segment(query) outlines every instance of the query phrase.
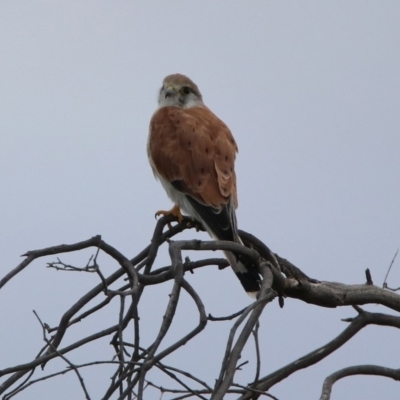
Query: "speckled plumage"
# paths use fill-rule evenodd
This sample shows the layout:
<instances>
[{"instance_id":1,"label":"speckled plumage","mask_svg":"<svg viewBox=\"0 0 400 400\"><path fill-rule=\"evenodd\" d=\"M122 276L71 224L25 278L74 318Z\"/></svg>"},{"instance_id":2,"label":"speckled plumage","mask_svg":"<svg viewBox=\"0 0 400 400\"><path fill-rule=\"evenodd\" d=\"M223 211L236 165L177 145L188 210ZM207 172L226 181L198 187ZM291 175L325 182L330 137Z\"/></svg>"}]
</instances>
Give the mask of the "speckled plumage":
<instances>
[{"instance_id":1,"label":"speckled plumage","mask_svg":"<svg viewBox=\"0 0 400 400\"><path fill-rule=\"evenodd\" d=\"M188 109L181 109L174 107L165 107L158 110L153 116L150 126L151 135L149 145L154 166L162 177L169 181L182 180L185 185L185 193L190 195L202 204L208 205L218 208L228 203L229 197L233 197L235 206L237 206L236 183L236 178L234 170L234 164L237 147L232 135L227 126L212 113L207 107L196 107Z\"/></svg>"}]
</instances>

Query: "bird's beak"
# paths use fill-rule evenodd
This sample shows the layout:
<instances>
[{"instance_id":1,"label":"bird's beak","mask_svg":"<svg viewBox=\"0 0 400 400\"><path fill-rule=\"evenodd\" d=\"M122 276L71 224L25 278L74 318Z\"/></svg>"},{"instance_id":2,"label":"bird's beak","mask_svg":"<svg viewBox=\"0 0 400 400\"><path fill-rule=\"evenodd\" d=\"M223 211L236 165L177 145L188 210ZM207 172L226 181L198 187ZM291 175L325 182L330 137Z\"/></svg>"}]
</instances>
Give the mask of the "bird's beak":
<instances>
[{"instance_id":1,"label":"bird's beak","mask_svg":"<svg viewBox=\"0 0 400 400\"><path fill-rule=\"evenodd\" d=\"M165 98L172 96L175 94L175 87L171 85L169 86L165 89Z\"/></svg>"}]
</instances>

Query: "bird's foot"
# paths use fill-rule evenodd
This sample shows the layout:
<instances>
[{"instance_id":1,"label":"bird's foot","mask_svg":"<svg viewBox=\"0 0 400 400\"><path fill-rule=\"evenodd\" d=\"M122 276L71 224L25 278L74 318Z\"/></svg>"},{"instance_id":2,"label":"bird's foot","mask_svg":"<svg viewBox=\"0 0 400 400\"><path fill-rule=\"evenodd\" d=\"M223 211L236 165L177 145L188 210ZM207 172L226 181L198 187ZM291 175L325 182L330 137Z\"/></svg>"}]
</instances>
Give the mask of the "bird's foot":
<instances>
[{"instance_id":1,"label":"bird's foot","mask_svg":"<svg viewBox=\"0 0 400 400\"><path fill-rule=\"evenodd\" d=\"M156 218L160 216L174 216L178 221L180 223L183 221L184 217L182 214L178 205L176 205L170 210L160 210L155 213L155 216ZM171 229L172 228L171 223L168 223L168 227Z\"/></svg>"}]
</instances>

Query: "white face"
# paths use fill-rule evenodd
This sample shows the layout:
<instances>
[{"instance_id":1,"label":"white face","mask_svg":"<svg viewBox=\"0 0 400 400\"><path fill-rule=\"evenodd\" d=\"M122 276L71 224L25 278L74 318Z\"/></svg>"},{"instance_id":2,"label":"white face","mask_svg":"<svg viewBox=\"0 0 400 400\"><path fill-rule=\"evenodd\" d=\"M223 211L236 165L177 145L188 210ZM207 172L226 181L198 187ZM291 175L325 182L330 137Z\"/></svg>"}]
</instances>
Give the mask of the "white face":
<instances>
[{"instance_id":1,"label":"white face","mask_svg":"<svg viewBox=\"0 0 400 400\"><path fill-rule=\"evenodd\" d=\"M184 86L164 81L163 85L160 91L158 99L159 108L170 106L183 108L187 108L196 107L204 105L201 97L196 90L192 88L188 85Z\"/></svg>"}]
</instances>

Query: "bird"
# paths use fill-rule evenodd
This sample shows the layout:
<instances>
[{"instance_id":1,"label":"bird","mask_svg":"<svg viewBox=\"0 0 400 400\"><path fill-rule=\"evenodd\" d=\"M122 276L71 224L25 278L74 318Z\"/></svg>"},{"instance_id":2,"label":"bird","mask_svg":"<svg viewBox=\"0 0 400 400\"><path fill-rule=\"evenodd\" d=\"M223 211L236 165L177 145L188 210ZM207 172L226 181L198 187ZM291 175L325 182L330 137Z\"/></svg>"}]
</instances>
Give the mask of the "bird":
<instances>
[{"instance_id":1,"label":"bird","mask_svg":"<svg viewBox=\"0 0 400 400\"><path fill-rule=\"evenodd\" d=\"M160 181L168 196L174 203L173 209L157 211L156 215L174 215L180 222L185 214L201 224L213 239L243 244L239 236L235 211L238 205L236 178L234 166L238 146L229 128L204 104L202 95L197 85L187 76L177 73L165 77L158 96L158 107L151 118L147 146L147 151L150 165L156 178ZM225 251L225 255L232 268L245 290L250 296L255 297L260 289L260 278L256 266L242 256Z\"/></svg>"}]
</instances>

